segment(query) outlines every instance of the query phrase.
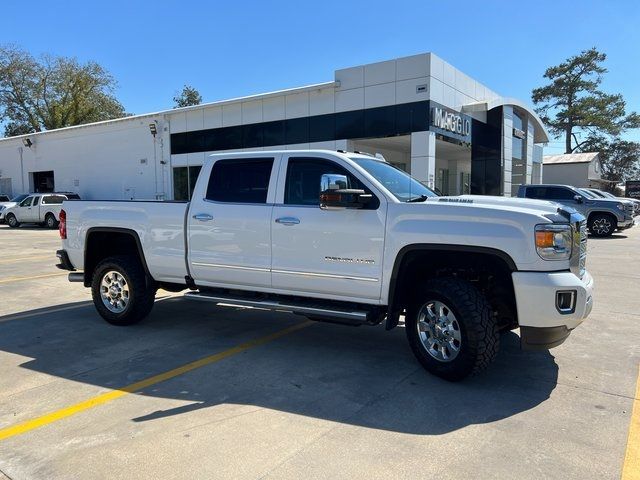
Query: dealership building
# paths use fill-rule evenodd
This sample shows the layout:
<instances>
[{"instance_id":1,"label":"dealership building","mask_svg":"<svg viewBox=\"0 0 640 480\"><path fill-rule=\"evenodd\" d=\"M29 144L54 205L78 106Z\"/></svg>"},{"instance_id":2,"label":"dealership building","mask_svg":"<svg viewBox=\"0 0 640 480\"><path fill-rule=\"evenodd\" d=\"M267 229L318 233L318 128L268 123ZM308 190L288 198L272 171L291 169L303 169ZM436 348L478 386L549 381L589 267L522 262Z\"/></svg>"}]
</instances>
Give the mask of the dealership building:
<instances>
[{"instance_id":1,"label":"dealership building","mask_svg":"<svg viewBox=\"0 0 640 480\"><path fill-rule=\"evenodd\" d=\"M332 81L291 89L26 135L0 139L0 193L12 195L31 192L72 191L87 199L188 199L201 166L210 153L275 149L332 149L376 153L429 186L449 195L468 193L512 196L522 183L542 183L542 145L548 141L548 135L540 119L525 102L501 96L433 54L427 53L337 70Z\"/></svg>"}]
</instances>

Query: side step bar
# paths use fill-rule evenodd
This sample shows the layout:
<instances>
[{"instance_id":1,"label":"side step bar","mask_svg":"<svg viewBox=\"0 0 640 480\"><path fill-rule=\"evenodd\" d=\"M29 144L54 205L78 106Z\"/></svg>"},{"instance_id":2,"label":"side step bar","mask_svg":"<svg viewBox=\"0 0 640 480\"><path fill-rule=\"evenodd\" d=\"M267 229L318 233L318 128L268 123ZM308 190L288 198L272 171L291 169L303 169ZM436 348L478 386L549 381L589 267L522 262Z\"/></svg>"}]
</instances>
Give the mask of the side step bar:
<instances>
[{"instance_id":1,"label":"side step bar","mask_svg":"<svg viewBox=\"0 0 640 480\"><path fill-rule=\"evenodd\" d=\"M328 307L311 303L300 303L293 301L284 301L273 299L256 300L236 296L220 294L214 294L207 292L188 292L183 295L191 299L210 302L218 304L226 304L259 308L276 311L283 311L306 316L316 320L345 324L352 325L361 325L369 323L369 312L364 310L342 309L334 306Z\"/></svg>"}]
</instances>

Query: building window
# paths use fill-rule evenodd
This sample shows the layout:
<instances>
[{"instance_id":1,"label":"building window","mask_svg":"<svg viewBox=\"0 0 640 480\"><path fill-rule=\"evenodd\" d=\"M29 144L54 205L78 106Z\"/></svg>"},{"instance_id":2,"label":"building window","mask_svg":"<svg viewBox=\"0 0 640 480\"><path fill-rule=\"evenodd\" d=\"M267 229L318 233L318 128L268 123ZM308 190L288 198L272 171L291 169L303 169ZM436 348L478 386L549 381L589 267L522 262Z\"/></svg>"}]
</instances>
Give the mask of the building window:
<instances>
[{"instance_id":1,"label":"building window","mask_svg":"<svg viewBox=\"0 0 640 480\"><path fill-rule=\"evenodd\" d=\"M459 194L470 194L470 192L471 174L467 172L460 172L460 175Z\"/></svg>"},{"instance_id":2,"label":"building window","mask_svg":"<svg viewBox=\"0 0 640 480\"><path fill-rule=\"evenodd\" d=\"M436 175L436 179L435 186L437 192L443 195L450 195L449 188L449 169L438 169Z\"/></svg>"},{"instance_id":3,"label":"building window","mask_svg":"<svg viewBox=\"0 0 640 480\"><path fill-rule=\"evenodd\" d=\"M201 170L201 166L191 166L189 167L175 167L173 170L173 180L174 200L190 200L192 196L196 181Z\"/></svg>"}]
</instances>

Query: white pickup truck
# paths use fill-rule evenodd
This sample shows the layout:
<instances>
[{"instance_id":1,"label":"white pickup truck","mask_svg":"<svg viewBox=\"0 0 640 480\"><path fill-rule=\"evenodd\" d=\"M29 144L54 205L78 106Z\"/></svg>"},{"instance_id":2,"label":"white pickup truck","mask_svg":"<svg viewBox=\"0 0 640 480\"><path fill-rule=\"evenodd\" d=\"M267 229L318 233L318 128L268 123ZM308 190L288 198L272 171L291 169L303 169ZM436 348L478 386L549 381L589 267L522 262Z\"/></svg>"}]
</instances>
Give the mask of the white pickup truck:
<instances>
[{"instance_id":1,"label":"white pickup truck","mask_svg":"<svg viewBox=\"0 0 640 480\"><path fill-rule=\"evenodd\" d=\"M388 330L398 325L402 315L409 344L420 363L430 372L448 380L458 380L484 369L498 352L500 332L520 327L522 347L545 349L561 344L591 311L593 280L585 268L586 238L585 218L571 209L546 201L475 196L440 197L399 169L371 155L339 151L309 150L215 154L204 163L190 202L92 201L65 202L59 219L63 249L57 252L61 268L70 270L69 278L91 288L95 307L106 322L125 326L139 321L150 313L157 288L175 291L190 289L186 297L213 302L288 311L314 319L356 325L376 325L384 322Z\"/></svg>"}]
</instances>

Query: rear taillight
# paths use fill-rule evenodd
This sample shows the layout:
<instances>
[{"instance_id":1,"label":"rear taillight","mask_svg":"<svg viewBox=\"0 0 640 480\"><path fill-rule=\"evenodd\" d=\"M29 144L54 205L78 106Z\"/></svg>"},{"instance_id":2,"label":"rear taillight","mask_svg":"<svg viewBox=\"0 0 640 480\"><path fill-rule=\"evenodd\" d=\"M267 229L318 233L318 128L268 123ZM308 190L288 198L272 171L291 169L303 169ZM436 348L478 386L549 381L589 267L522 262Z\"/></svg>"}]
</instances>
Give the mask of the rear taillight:
<instances>
[{"instance_id":1,"label":"rear taillight","mask_svg":"<svg viewBox=\"0 0 640 480\"><path fill-rule=\"evenodd\" d=\"M64 209L60 211L59 218L59 232L61 239L67 239L66 213Z\"/></svg>"}]
</instances>

